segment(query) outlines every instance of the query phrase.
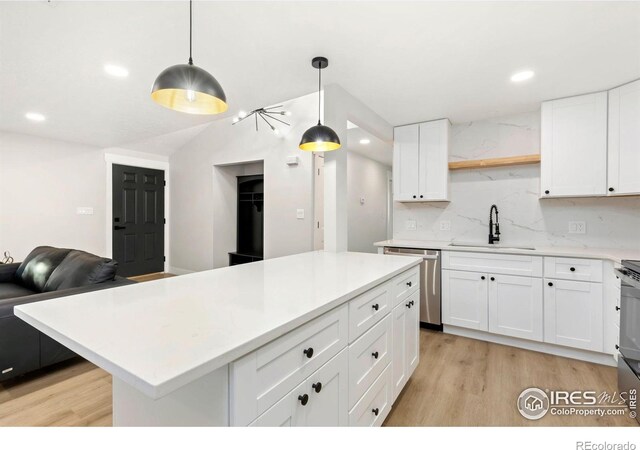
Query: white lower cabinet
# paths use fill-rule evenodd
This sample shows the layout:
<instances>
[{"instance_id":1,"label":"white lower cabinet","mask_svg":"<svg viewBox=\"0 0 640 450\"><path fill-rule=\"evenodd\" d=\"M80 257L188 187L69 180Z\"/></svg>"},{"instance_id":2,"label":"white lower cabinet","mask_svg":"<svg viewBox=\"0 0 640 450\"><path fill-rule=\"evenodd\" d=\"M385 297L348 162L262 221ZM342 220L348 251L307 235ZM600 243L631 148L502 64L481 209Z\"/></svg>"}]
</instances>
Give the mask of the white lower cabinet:
<instances>
[{"instance_id":1,"label":"white lower cabinet","mask_svg":"<svg viewBox=\"0 0 640 450\"><path fill-rule=\"evenodd\" d=\"M603 352L603 285L599 283L584 282L550 279L545 279L544 308L545 342L568 346L580 349Z\"/></svg>"},{"instance_id":2,"label":"white lower cabinet","mask_svg":"<svg viewBox=\"0 0 640 450\"><path fill-rule=\"evenodd\" d=\"M419 292L416 292L393 309L393 319L392 368L393 399L395 400L403 388L417 366L419 361Z\"/></svg>"},{"instance_id":3,"label":"white lower cabinet","mask_svg":"<svg viewBox=\"0 0 640 450\"><path fill-rule=\"evenodd\" d=\"M345 348L336 356L258 418L250 426L348 426L348 409L347 405L348 389L348 352Z\"/></svg>"},{"instance_id":4,"label":"white lower cabinet","mask_svg":"<svg viewBox=\"0 0 640 450\"><path fill-rule=\"evenodd\" d=\"M349 426L381 426L392 406L393 402L393 389L391 377L392 371L389 364L379 377L375 381L360 400L349 413Z\"/></svg>"},{"instance_id":5,"label":"white lower cabinet","mask_svg":"<svg viewBox=\"0 0 640 450\"><path fill-rule=\"evenodd\" d=\"M230 422L232 426L380 426L391 408L395 398L417 366L419 359L419 301L420 289L419 268L415 266L355 297L348 302L299 327L229 364L229 400ZM394 391L393 372L396 363L401 367L401 382Z\"/></svg>"},{"instance_id":6,"label":"white lower cabinet","mask_svg":"<svg viewBox=\"0 0 640 450\"><path fill-rule=\"evenodd\" d=\"M442 270L442 320L444 324L484 331L488 331L488 289L487 274L450 270Z\"/></svg>"},{"instance_id":7,"label":"white lower cabinet","mask_svg":"<svg viewBox=\"0 0 640 450\"><path fill-rule=\"evenodd\" d=\"M537 341L543 341L543 298L542 279L536 278L501 275L491 275L489 279L489 287L488 291L489 331L493 333Z\"/></svg>"}]
</instances>

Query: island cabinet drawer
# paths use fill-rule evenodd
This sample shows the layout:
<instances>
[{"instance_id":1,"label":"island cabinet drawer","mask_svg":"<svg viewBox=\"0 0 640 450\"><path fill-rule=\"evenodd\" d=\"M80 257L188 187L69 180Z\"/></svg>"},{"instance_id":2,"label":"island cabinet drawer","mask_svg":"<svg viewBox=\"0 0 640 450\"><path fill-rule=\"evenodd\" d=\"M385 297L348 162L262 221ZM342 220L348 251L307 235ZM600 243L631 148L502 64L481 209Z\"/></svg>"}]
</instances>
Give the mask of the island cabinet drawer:
<instances>
[{"instance_id":1,"label":"island cabinet drawer","mask_svg":"<svg viewBox=\"0 0 640 450\"><path fill-rule=\"evenodd\" d=\"M348 338L348 306L343 305L307 323L230 364L230 408L231 426L243 426L247 425L276 403L299 384L347 346Z\"/></svg>"},{"instance_id":2,"label":"island cabinet drawer","mask_svg":"<svg viewBox=\"0 0 640 450\"><path fill-rule=\"evenodd\" d=\"M348 426L347 392L348 388L347 374L348 370L348 356L347 349L345 349L296 387L283 398L256 419L250 426L265 427L273 427Z\"/></svg>"},{"instance_id":3,"label":"island cabinet drawer","mask_svg":"<svg viewBox=\"0 0 640 450\"><path fill-rule=\"evenodd\" d=\"M391 369L390 365L385 368L380 376L375 381L360 400L351 410L349 414L349 426L381 426L388 414L392 406L393 398L393 387Z\"/></svg>"},{"instance_id":4,"label":"island cabinet drawer","mask_svg":"<svg viewBox=\"0 0 640 450\"><path fill-rule=\"evenodd\" d=\"M420 266L416 266L398 275L391 280L393 284L393 306L397 305L415 292L419 291L420 287Z\"/></svg>"},{"instance_id":5,"label":"island cabinet drawer","mask_svg":"<svg viewBox=\"0 0 640 450\"><path fill-rule=\"evenodd\" d=\"M572 258L544 257L544 277L551 278L578 281L599 282L603 282L603 264L602 260Z\"/></svg>"},{"instance_id":6,"label":"island cabinet drawer","mask_svg":"<svg viewBox=\"0 0 640 450\"><path fill-rule=\"evenodd\" d=\"M538 277L542 277L543 271L543 258L539 256L486 253L447 251L442 253L442 268L451 270L522 276Z\"/></svg>"},{"instance_id":7,"label":"island cabinet drawer","mask_svg":"<svg viewBox=\"0 0 640 450\"><path fill-rule=\"evenodd\" d=\"M393 298L393 279L368 291L353 299L349 303L349 342L353 342L366 331L381 320L386 315L391 311Z\"/></svg>"},{"instance_id":8,"label":"island cabinet drawer","mask_svg":"<svg viewBox=\"0 0 640 450\"><path fill-rule=\"evenodd\" d=\"M392 320L391 315L387 315L385 318L368 331L359 339L349 346L349 408L353 407L362 396L378 377L389 363L391 359L392 333Z\"/></svg>"}]
</instances>

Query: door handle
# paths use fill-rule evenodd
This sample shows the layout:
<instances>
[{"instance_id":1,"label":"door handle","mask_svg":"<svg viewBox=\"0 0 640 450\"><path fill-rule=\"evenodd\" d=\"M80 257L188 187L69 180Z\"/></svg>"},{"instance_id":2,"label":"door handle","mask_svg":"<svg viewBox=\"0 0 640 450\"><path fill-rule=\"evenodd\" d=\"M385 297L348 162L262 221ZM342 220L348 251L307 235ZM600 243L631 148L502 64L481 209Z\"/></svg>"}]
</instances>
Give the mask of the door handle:
<instances>
[{"instance_id":1,"label":"door handle","mask_svg":"<svg viewBox=\"0 0 640 450\"><path fill-rule=\"evenodd\" d=\"M114 226L114 230L122 230L127 228L124 226L116 226L118 225Z\"/></svg>"}]
</instances>

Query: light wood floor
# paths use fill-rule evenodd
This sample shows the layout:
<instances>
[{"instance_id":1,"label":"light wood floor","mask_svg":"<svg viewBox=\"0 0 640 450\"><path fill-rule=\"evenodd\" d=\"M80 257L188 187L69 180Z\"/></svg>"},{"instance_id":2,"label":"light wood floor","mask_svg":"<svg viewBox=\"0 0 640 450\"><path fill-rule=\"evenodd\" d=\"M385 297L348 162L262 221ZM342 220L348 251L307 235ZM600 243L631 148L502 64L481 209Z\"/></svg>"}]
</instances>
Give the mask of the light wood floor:
<instances>
[{"instance_id":1,"label":"light wood floor","mask_svg":"<svg viewBox=\"0 0 640 450\"><path fill-rule=\"evenodd\" d=\"M385 426L527 426L532 425L557 426L636 426L637 422L627 417L582 418L575 416L558 417L549 415L538 421L529 421L521 417L516 408L516 400L523 388L532 387L573 390L582 389L613 392L617 390L616 370L612 368L465 338L421 330L421 359L418 367L385 422ZM4 383L0 383L0 426L110 426L112 422L111 411L111 376L87 361L78 358L53 367Z\"/></svg>"},{"instance_id":2,"label":"light wood floor","mask_svg":"<svg viewBox=\"0 0 640 450\"><path fill-rule=\"evenodd\" d=\"M585 390L617 392L617 376L615 368L510 347L451 335L421 330L420 364L407 384L385 422L386 426L620 426L638 426L637 422L626 415L601 417L557 416L549 414L537 421L530 421L520 415L516 406L518 396L525 388L534 387L555 390Z\"/></svg>"}]
</instances>

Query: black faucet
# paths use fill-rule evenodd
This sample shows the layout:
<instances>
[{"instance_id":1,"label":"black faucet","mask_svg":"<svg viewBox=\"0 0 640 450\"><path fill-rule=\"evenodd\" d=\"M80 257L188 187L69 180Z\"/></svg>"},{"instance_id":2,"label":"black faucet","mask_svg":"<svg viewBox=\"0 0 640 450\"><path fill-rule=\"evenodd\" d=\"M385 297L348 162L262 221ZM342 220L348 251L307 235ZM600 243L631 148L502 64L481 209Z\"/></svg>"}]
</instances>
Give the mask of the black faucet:
<instances>
[{"instance_id":1,"label":"black faucet","mask_svg":"<svg viewBox=\"0 0 640 450\"><path fill-rule=\"evenodd\" d=\"M499 220L498 213L498 209L496 205L492 205L490 210L489 227L489 232L488 243L493 244L500 241ZM493 219L493 212L495 209L495 225Z\"/></svg>"}]
</instances>

